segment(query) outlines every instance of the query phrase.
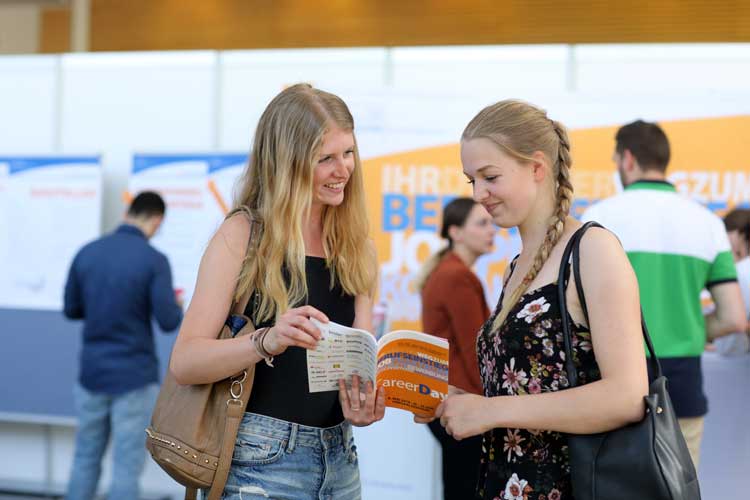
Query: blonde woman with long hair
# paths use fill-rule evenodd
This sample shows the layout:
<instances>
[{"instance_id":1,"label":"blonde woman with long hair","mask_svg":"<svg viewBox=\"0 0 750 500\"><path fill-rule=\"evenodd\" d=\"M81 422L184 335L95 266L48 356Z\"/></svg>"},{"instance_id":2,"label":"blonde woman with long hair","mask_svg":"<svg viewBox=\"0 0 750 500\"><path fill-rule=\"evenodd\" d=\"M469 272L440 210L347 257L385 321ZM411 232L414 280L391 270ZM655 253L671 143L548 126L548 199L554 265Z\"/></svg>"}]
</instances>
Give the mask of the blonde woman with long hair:
<instances>
[{"instance_id":1,"label":"blonde woman with long hair","mask_svg":"<svg viewBox=\"0 0 750 500\"><path fill-rule=\"evenodd\" d=\"M641 334L638 283L625 253L614 235L596 227L585 233L581 243L581 270L590 321L587 325L572 279L567 281L566 300L573 322L573 350L580 386L568 388L556 281L564 247L581 224L568 214L574 194L570 178L571 159L569 138L564 127L536 106L513 100L499 102L484 109L467 125L461 140L461 156L464 172L473 187L473 198L487 209L496 224L505 228L518 227L523 249L506 272L504 291L493 315L478 335L477 346L484 396L452 393L436 412L447 433L458 439L484 434L477 494L478 498L572 500L566 433L598 433L641 420L644 412L643 396L649 391Z\"/></svg>"},{"instance_id":2,"label":"blonde woman with long hair","mask_svg":"<svg viewBox=\"0 0 750 500\"><path fill-rule=\"evenodd\" d=\"M225 220L208 245L201 262L195 291L175 344L170 367L180 384L204 384L224 379L255 363L256 367L254 385L238 436L223 499L260 498L295 500L326 498L345 500L360 498L359 470L350 425L365 426L383 418L385 407L383 393L355 378L349 391L341 380L338 391L309 393L305 350L315 348L322 335L311 319L371 330L371 310L377 270L373 244L369 243L362 170L356 143L352 116L341 98L301 83L284 90L269 103L258 124L247 169L241 179L235 210ZM250 289L254 290L245 312L258 329L252 335L217 341L216 337L229 312L232 303ZM253 240L253 252L246 253L252 225L240 210L249 209L262 224Z\"/></svg>"}]
</instances>

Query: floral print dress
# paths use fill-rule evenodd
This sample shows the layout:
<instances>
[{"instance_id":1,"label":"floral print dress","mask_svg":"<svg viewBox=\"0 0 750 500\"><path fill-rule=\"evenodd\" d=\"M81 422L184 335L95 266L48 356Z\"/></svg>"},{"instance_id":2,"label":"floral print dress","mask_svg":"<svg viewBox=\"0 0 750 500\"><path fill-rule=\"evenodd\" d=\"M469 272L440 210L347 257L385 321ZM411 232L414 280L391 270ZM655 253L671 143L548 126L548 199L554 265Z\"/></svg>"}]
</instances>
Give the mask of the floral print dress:
<instances>
[{"instance_id":1,"label":"floral print dress","mask_svg":"<svg viewBox=\"0 0 750 500\"><path fill-rule=\"evenodd\" d=\"M565 389L569 386L564 364L565 358L560 308L557 297L557 283L551 283L525 293L512 308L499 330L492 331L492 324L502 304L502 295L495 311L479 333L477 346L480 369L485 397L510 396L551 392ZM566 435L558 432L521 429L495 428L483 435L477 498L492 500L573 500ZM597 380L601 377L593 353L590 331L570 320L572 327L572 344L574 363L578 370L580 384ZM565 278L566 287L570 270L568 266ZM511 274L515 267L515 259L511 265Z\"/></svg>"}]
</instances>

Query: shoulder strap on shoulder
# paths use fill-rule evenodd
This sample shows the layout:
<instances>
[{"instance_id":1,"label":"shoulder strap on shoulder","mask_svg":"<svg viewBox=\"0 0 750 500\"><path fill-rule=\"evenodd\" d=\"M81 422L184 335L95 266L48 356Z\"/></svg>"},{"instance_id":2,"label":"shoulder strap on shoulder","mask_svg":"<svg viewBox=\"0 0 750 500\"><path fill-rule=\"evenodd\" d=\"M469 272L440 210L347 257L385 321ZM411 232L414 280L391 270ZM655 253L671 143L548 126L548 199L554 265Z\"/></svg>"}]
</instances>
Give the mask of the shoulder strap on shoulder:
<instances>
[{"instance_id":1,"label":"shoulder strap on shoulder","mask_svg":"<svg viewBox=\"0 0 750 500\"><path fill-rule=\"evenodd\" d=\"M251 209L245 205L240 205L232 210L226 215L225 220L239 213L245 214L250 224L250 230L246 255L247 256L252 253L260 235L262 228L261 219L255 210ZM235 302L232 311L235 314L243 314L252 295L253 290L250 286L247 291Z\"/></svg>"},{"instance_id":2,"label":"shoulder strap on shoulder","mask_svg":"<svg viewBox=\"0 0 750 500\"><path fill-rule=\"evenodd\" d=\"M558 278L558 300L561 310L564 346L566 354L566 370L571 388L577 386L577 373L573 361L571 342L571 331L566 300L564 277L565 270L572 256L573 273L579 300L586 321L590 324L581 275L580 264L580 243L585 232L592 227L599 227L605 229L602 225L594 221L589 221L580 228L572 235L563 252ZM653 345L641 310L641 318L642 334L650 355L653 372L657 378L661 376L661 367L654 350Z\"/></svg>"}]
</instances>

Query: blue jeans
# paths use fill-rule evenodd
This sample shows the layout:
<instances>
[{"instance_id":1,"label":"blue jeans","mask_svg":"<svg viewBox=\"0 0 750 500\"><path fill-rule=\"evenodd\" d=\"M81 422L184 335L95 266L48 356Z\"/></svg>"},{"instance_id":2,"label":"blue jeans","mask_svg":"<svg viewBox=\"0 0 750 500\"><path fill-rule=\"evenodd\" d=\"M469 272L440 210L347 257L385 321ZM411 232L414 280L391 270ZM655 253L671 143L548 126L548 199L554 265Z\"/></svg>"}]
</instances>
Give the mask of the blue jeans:
<instances>
[{"instance_id":1,"label":"blue jeans","mask_svg":"<svg viewBox=\"0 0 750 500\"><path fill-rule=\"evenodd\" d=\"M232 464L222 500L254 500L258 499L289 500L358 500L362 497L357 456L350 424L346 422L330 428L319 428L300 425L248 412L244 416L237 437Z\"/></svg>"},{"instance_id":2,"label":"blue jeans","mask_svg":"<svg viewBox=\"0 0 750 500\"><path fill-rule=\"evenodd\" d=\"M113 471L108 500L134 500L139 498L139 480L146 458L144 430L148 424L158 392L158 385L153 384L116 396L90 392L77 384L74 388L74 398L79 421L76 435L75 454L66 499L71 500L90 500L94 498L101 471L101 462L111 434L113 445Z\"/></svg>"}]
</instances>

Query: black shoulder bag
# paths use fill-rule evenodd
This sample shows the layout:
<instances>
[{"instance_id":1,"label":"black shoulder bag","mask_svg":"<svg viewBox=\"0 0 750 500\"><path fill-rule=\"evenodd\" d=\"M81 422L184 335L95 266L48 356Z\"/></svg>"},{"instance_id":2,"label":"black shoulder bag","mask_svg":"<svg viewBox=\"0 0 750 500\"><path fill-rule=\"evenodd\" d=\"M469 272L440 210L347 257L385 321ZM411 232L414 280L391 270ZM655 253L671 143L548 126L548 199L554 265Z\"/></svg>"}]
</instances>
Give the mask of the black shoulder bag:
<instances>
[{"instance_id":1,"label":"black shoulder bag","mask_svg":"<svg viewBox=\"0 0 750 500\"><path fill-rule=\"evenodd\" d=\"M648 349L655 379L650 382L649 393L645 398L646 412L643 420L611 431L587 435L569 434L568 438L572 484L575 500L701 500L697 475L667 392L667 380L662 374L645 322L641 316L643 336ZM578 385L578 374L573 362L571 343L571 328L565 297L565 272L572 254L573 272L580 304L588 323L588 315L581 279L579 249L583 233L592 226L603 227L597 223L589 221L572 236L563 253L558 279L558 297L561 311L567 372L570 388Z\"/></svg>"}]
</instances>

